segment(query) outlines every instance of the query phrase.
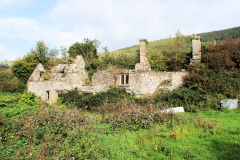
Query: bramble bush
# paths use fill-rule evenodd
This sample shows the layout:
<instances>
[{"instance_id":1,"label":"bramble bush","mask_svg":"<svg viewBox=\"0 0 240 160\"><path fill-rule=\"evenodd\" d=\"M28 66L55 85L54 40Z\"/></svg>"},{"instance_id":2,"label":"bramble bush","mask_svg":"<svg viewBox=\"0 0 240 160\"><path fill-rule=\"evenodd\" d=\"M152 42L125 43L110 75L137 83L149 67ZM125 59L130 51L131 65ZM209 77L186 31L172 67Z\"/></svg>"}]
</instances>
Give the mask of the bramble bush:
<instances>
[{"instance_id":1,"label":"bramble bush","mask_svg":"<svg viewBox=\"0 0 240 160\"><path fill-rule=\"evenodd\" d=\"M225 96L220 94L209 94L204 90L200 88L189 88L181 87L183 88L176 89L171 92L170 92L163 94L159 94L153 98L155 103L160 103L164 102L169 104L173 107L182 106L184 107L185 111L190 112L205 111L211 109L219 110L220 108L220 100L223 98L225 98Z\"/></svg>"},{"instance_id":2,"label":"bramble bush","mask_svg":"<svg viewBox=\"0 0 240 160\"><path fill-rule=\"evenodd\" d=\"M236 39L227 39L226 41L215 43L217 44L209 44L205 50L204 48L204 51L202 55L202 62L211 70L217 71L222 70L240 69L240 38Z\"/></svg>"},{"instance_id":3,"label":"bramble bush","mask_svg":"<svg viewBox=\"0 0 240 160\"><path fill-rule=\"evenodd\" d=\"M240 39L232 40L234 39L229 39L224 42L219 42L215 44L209 44L203 48L202 53L202 63L200 63L193 65L188 68L189 73L184 79L184 85L180 88L166 94L158 94L154 99L155 103L164 102L168 103L173 106L183 106L186 111L193 111L213 109L220 110L220 101L224 98L239 98L240 90L240 72L239 68L240 56Z\"/></svg>"},{"instance_id":4,"label":"bramble bush","mask_svg":"<svg viewBox=\"0 0 240 160\"><path fill-rule=\"evenodd\" d=\"M64 148L64 142L66 137L68 137L71 132L77 128L83 127L91 121L86 121L87 116L80 114L76 110L71 110L59 109L54 107L50 107L46 105L41 105L35 110L31 110L31 114L16 118L0 119L1 123L0 132L0 136L2 139L0 143L0 148L2 151L0 155L0 159L3 159L7 157L10 159L21 159L25 158L32 159L47 159L50 157L57 159L60 148ZM3 147L9 149L3 149Z\"/></svg>"},{"instance_id":5,"label":"bramble bush","mask_svg":"<svg viewBox=\"0 0 240 160\"><path fill-rule=\"evenodd\" d=\"M166 124L171 130L174 126L175 121L178 119L179 115L171 113L164 113L164 110L162 109L157 108L150 105L144 106L137 106L139 105L123 102L121 102L111 107L104 105L105 108L102 109L102 117L103 121L107 122L112 124L113 129L122 128L131 130L148 129L157 123L162 125ZM108 108L112 108L109 111Z\"/></svg>"},{"instance_id":6,"label":"bramble bush","mask_svg":"<svg viewBox=\"0 0 240 160\"><path fill-rule=\"evenodd\" d=\"M93 95L94 94L79 94L77 90L70 91L59 95L60 99L60 101L64 104L68 106L76 106L76 107L85 109L90 110L96 109L104 104L104 102L112 103L116 103L120 101L130 100L131 99L133 95L128 94L125 90L124 88L120 88L116 87L113 86L105 92L101 92Z\"/></svg>"}]
</instances>

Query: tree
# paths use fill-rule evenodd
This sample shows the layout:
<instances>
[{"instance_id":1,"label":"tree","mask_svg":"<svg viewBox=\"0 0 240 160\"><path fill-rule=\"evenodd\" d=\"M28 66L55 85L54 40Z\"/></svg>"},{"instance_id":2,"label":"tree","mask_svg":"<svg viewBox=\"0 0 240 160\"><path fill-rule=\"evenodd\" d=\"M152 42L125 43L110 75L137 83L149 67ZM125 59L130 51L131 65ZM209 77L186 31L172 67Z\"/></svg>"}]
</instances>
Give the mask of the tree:
<instances>
[{"instance_id":1,"label":"tree","mask_svg":"<svg viewBox=\"0 0 240 160\"><path fill-rule=\"evenodd\" d=\"M77 42L71 46L69 48L68 52L70 57L76 57L78 55L82 55L84 59L86 64L85 68L89 73L89 79L91 80L92 75L95 73L99 64L98 56L97 53L97 49L100 43L100 42L96 40L84 39L85 40L81 43Z\"/></svg>"},{"instance_id":2,"label":"tree","mask_svg":"<svg viewBox=\"0 0 240 160\"><path fill-rule=\"evenodd\" d=\"M177 30L176 37L174 38L170 38L167 45L167 49L165 50L165 54L167 58L167 63L169 71L170 70L178 70L182 69L185 61L186 55L188 52L187 44L186 43L183 35L178 31Z\"/></svg>"},{"instance_id":3,"label":"tree","mask_svg":"<svg viewBox=\"0 0 240 160\"><path fill-rule=\"evenodd\" d=\"M28 79L32 73L35 68L37 64L41 63L45 68L48 68L49 66L49 61L47 55L49 55L49 50L48 48L43 41L38 41L35 48L30 51L32 52L29 53L21 59L16 60L13 64L11 68L12 71L15 76L20 80L25 83L29 80Z\"/></svg>"},{"instance_id":4,"label":"tree","mask_svg":"<svg viewBox=\"0 0 240 160\"><path fill-rule=\"evenodd\" d=\"M71 46L70 46L68 51L69 55L69 56L74 57L76 57L78 55L82 55L85 60L90 60L98 57L97 54L97 49L100 43L100 42L96 40L84 39L85 40L81 43L77 42Z\"/></svg>"},{"instance_id":5,"label":"tree","mask_svg":"<svg viewBox=\"0 0 240 160\"><path fill-rule=\"evenodd\" d=\"M36 46L32 51L32 53L36 54L38 57L46 57L48 55L49 51L49 50L44 41L40 40L36 42Z\"/></svg>"},{"instance_id":6,"label":"tree","mask_svg":"<svg viewBox=\"0 0 240 160\"><path fill-rule=\"evenodd\" d=\"M49 53L48 53L50 58L56 58L58 56L59 52L57 49L51 49Z\"/></svg>"},{"instance_id":7,"label":"tree","mask_svg":"<svg viewBox=\"0 0 240 160\"><path fill-rule=\"evenodd\" d=\"M60 48L60 53L65 59L68 55L66 47L62 46Z\"/></svg>"},{"instance_id":8,"label":"tree","mask_svg":"<svg viewBox=\"0 0 240 160\"><path fill-rule=\"evenodd\" d=\"M14 62L11 68L12 71L15 76L20 80L25 83L27 82L31 74L35 68L36 66L39 62L40 61L38 56L35 54L29 53L31 54L26 55L23 59L19 59Z\"/></svg>"},{"instance_id":9,"label":"tree","mask_svg":"<svg viewBox=\"0 0 240 160\"><path fill-rule=\"evenodd\" d=\"M46 45L44 41L41 40L36 42L36 46L35 48L31 50L31 54L37 55L35 56L39 58L37 58L39 63L41 63L44 67L48 68L49 63L48 62L48 57L47 57L49 54L49 49Z\"/></svg>"},{"instance_id":10,"label":"tree","mask_svg":"<svg viewBox=\"0 0 240 160\"><path fill-rule=\"evenodd\" d=\"M157 71L166 71L167 69L167 67L166 62L167 64L166 57L162 54L164 53L162 53L157 50L152 50L149 55L149 60L152 70Z\"/></svg>"}]
</instances>

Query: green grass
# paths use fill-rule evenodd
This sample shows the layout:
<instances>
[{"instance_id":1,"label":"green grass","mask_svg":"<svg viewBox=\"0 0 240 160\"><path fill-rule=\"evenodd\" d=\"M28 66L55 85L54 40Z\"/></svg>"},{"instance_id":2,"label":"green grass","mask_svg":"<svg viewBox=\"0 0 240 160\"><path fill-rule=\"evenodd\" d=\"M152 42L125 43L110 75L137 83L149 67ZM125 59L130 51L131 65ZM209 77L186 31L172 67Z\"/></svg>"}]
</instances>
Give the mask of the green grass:
<instances>
[{"instance_id":1,"label":"green grass","mask_svg":"<svg viewBox=\"0 0 240 160\"><path fill-rule=\"evenodd\" d=\"M142 130L134 132L132 131L126 131L122 130L122 133L117 132L109 134L97 135L101 138L99 146L106 146L106 151L109 151L109 155L112 155L114 159L240 159L240 123L239 125L240 118L240 110L235 110L233 111L210 111L198 114L186 113L182 116L185 123L183 128L176 126L171 130L168 129L164 126L157 125L148 130ZM217 121L216 128L205 131L201 128L196 128L193 124L194 119L208 120Z\"/></svg>"},{"instance_id":2,"label":"green grass","mask_svg":"<svg viewBox=\"0 0 240 160\"><path fill-rule=\"evenodd\" d=\"M8 102L9 104L0 107L0 113L13 112L13 109L24 108L27 110L17 113L22 116L0 116L0 135L3 139L0 143L0 159L12 159L18 157L30 159L39 159L40 153L44 151L46 159L69 159L73 157L77 159L132 159L175 159L196 159L200 160L211 159L211 160L218 159L229 160L240 159L240 110L235 110L211 111L196 113L185 113L181 115L174 122L173 128L169 128L169 123L164 123L164 125L156 124L148 129L142 129L135 131L128 130L123 128L112 128L110 123L105 123L101 121L101 114L81 111L79 111L79 115L93 116L88 120L86 127L75 126L62 135L60 134L62 128L67 129L71 124L58 114L53 114L48 108L50 116L38 117L36 122L40 121L40 126L36 125L31 126L36 127L33 136L33 143L29 146L29 135L32 130L22 133L22 126L29 127L32 123L26 124L22 123L22 119L28 120L35 119L33 116L35 112L34 106L26 109L26 106L19 106L16 101L16 94L6 93L0 93L0 102ZM58 113L70 111L76 113L77 109L69 109L65 110L60 108ZM31 149L33 156L29 157ZM60 135L63 137L55 141ZM77 121L72 122L77 124Z\"/></svg>"}]
</instances>

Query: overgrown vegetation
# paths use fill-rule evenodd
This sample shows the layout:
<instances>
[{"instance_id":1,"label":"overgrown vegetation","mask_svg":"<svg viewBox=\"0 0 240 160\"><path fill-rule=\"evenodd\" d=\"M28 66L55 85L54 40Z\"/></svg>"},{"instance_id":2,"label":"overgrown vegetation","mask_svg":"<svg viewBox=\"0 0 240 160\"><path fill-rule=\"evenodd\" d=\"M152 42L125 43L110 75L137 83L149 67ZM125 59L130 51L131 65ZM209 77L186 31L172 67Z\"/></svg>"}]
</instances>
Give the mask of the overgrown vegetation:
<instances>
[{"instance_id":1,"label":"overgrown vegetation","mask_svg":"<svg viewBox=\"0 0 240 160\"><path fill-rule=\"evenodd\" d=\"M224 98L239 98L240 94L240 69L239 65L240 59L240 39L232 40L234 39L230 39L225 42L219 42L215 44L210 44L202 50L202 64L197 64L189 68L189 75L185 78L183 87L177 89L170 93L166 94L161 94L155 97L155 102L167 102L175 106L184 106L187 111L192 111L214 109L218 110L220 106L219 101Z\"/></svg>"},{"instance_id":2,"label":"overgrown vegetation","mask_svg":"<svg viewBox=\"0 0 240 160\"><path fill-rule=\"evenodd\" d=\"M120 88L116 87L113 86L105 92L102 92L94 94L79 94L78 90L69 91L69 92L61 94L58 96L60 97L59 102L67 106L72 107L70 106L75 107L90 110L96 110L106 102L109 103L116 103L122 101L129 101L134 96L127 93L126 92L124 88Z\"/></svg>"},{"instance_id":3,"label":"overgrown vegetation","mask_svg":"<svg viewBox=\"0 0 240 160\"><path fill-rule=\"evenodd\" d=\"M108 110L105 112L87 112L73 108L67 109L63 106L57 106L51 107L41 103L31 94L26 93L22 94L0 94L0 103L5 102L0 109L1 113L0 118L0 159L240 159L240 145L239 118L240 110L226 111L210 111L196 114L188 113L178 115L168 114L161 114L158 109L151 106L144 107L123 102L120 102L116 105L104 104ZM20 112L13 111L19 109L20 105L23 110ZM18 114L11 114L14 112Z\"/></svg>"},{"instance_id":4,"label":"overgrown vegetation","mask_svg":"<svg viewBox=\"0 0 240 160\"><path fill-rule=\"evenodd\" d=\"M186 68L190 61L191 56L190 49L187 45L183 35L178 31L175 38L170 38L166 40L164 49L154 48L150 48L148 44L148 56L149 60L152 70L157 71L178 71L182 69L186 69ZM99 68L101 68L105 69L110 66L113 65L119 68L121 68L134 69L135 65L135 64L139 62L139 50L140 49L136 48L136 54L130 54L126 51L124 54L124 50L120 52L111 52L113 53L106 52L101 54L103 55L100 55L100 63L101 61Z\"/></svg>"},{"instance_id":5,"label":"overgrown vegetation","mask_svg":"<svg viewBox=\"0 0 240 160\"><path fill-rule=\"evenodd\" d=\"M13 73L12 73L10 68L6 69L0 69L0 92L22 92L25 88L25 86L23 82L18 79L18 78L13 75Z\"/></svg>"},{"instance_id":6,"label":"overgrown vegetation","mask_svg":"<svg viewBox=\"0 0 240 160\"><path fill-rule=\"evenodd\" d=\"M220 100L227 98L240 98L240 39L229 39L224 42L206 43L202 49L202 63L187 68L189 57L189 49L188 40L178 33L176 38L165 41L165 47L149 44L150 50L149 59L153 70L158 71L188 69L189 74L184 80L184 84L181 88L171 91L161 90L153 96L137 98L132 94L127 93L124 88L112 87L107 91L95 94L79 94L78 89L59 95L58 104L51 106L41 102L34 94L26 92L20 93L0 93L0 159L240 159L240 123L239 109L230 111L220 108ZM86 68L91 76L98 69L105 69L112 65L122 68L131 68L139 61L138 56L125 54L120 55L107 52L98 58L96 47L92 41L86 40L82 43L75 43L68 51L64 47L61 49L62 59L55 58L58 53L57 49L49 50L43 42L39 41L31 53L20 60L15 61L12 68L13 74L9 68L0 70L0 92L22 92L26 82L32 71L39 62L43 63L47 69L59 63L70 63L73 59L66 56L69 52L73 58L80 53L86 61ZM164 108L182 106L187 113L180 114L164 113ZM219 31L213 34L219 35ZM220 36L219 40L223 40Z\"/></svg>"}]
</instances>

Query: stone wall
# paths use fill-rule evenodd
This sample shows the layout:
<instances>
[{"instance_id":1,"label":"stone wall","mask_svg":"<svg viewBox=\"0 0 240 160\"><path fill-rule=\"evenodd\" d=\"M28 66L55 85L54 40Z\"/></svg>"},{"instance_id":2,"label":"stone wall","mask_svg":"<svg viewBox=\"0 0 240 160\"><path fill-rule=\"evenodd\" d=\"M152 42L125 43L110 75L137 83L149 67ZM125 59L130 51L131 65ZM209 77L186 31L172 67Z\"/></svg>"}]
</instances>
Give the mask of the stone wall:
<instances>
[{"instance_id":1,"label":"stone wall","mask_svg":"<svg viewBox=\"0 0 240 160\"><path fill-rule=\"evenodd\" d=\"M92 93L94 94L100 92L105 91L111 86L115 85L126 88L128 92L134 92L138 96L149 94L153 94L155 92L159 89L165 89L172 90L177 88L181 86L183 82L183 78L189 73L185 71L177 72L157 72L151 71L151 67L147 58L147 51L146 40L140 40L140 63L136 64L135 69L133 70L110 68L106 70L101 71L97 71L93 76L91 85L85 85L85 80L89 77L85 69L85 63L82 56L77 56L72 64L60 64L54 67L49 71L45 71L41 64L37 65L37 66L30 77L28 81L27 87L29 92L33 92L44 101L54 105L58 96L58 93L75 89L77 88L79 92L88 93ZM193 39L193 58L190 62L194 63L201 60L201 44L200 37L195 36Z\"/></svg>"},{"instance_id":2,"label":"stone wall","mask_svg":"<svg viewBox=\"0 0 240 160\"><path fill-rule=\"evenodd\" d=\"M73 63L71 64L60 64L54 67L49 71L45 71L42 65L41 64L37 65L37 66L30 77L27 84L27 88L29 92L32 92L36 94L41 100L46 102L53 103L57 96L56 93L59 92L68 90L72 90L76 88L81 88L85 83L86 78L87 80L85 68L85 63L82 57L83 56L77 56Z\"/></svg>"},{"instance_id":3,"label":"stone wall","mask_svg":"<svg viewBox=\"0 0 240 160\"><path fill-rule=\"evenodd\" d=\"M134 73L130 74L130 80L129 89L133 92L138 95L152 94L159 89L165 89L172 90L177 88L182 85L183 81L183 77L187 75L187 72L132 72Z\"/></svg>"}]
</instances>

